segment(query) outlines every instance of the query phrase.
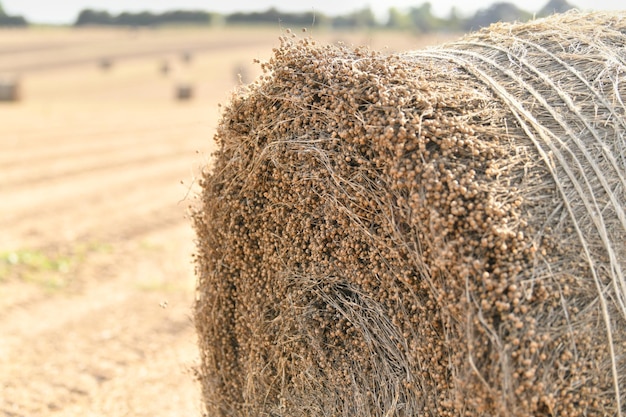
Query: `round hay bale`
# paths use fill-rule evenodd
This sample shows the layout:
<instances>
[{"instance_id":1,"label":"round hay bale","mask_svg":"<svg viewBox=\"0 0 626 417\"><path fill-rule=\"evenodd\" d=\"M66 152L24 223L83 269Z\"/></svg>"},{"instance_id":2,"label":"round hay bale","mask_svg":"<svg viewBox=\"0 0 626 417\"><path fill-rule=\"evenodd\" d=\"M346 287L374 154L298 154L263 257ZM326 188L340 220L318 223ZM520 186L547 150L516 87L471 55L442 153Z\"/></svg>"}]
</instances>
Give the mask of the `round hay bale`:
<instances>
[{"instance_id":1,"label":"round hay bale","mask_svg":"<svg viewBox=\"0 0 626 417\"><path fill-rule=\"evenodd\" d=\"M191 63L193 59L193 55L192 52L188 51L183 51L185 52L182 52L180 57L183 63L189 64Z\"/></svg>"},{"instance_id":2,"label":"round hay bale","mask_svg":"<svg viewBox=\"0 0 626 417\"><path fill-rule=\"evenodd\" d=\"M176 99L180 101L184 101L189 100L193 98L193 86L187 83L182 83L176 86Z\"/></svg>"},{"instance_id":3,"label":"round hay bale","mask_svg":"<svg viewBox=\"0 0 626 417\"><path fill-rule=\"evenodd\" d=\"M110 58L101 58L99 62L99 66L102 71L108 71L112 68L113 64L113 60Z\"/></svg>"},{"instance_id":4,"label":"round hay bale","mask_svg":"<svg viewBox=\"0 0 626 417\"><path fill-rule=\"evenodd\" d=\"M11 102L15 102L21 100L21 90L20 83L19 79L15 78L5 78L7 79L0 78L0 101Z\"/></svg>"},{"instance_id":5,"label":"round hay bale","mask_svg":"<svg viewBox=\"0 0 626 417\"><path fill-rule=\"evenodd\" d=\"M192 213L197 240L196 269L198 280L195 320L201 356L198 373L208 416L626 416L626 110L623 100L626 95L626 13L583 13L573 12L523 24L498 24L438 48L385 56L365 49L315 45L312 40L283 37L259 80L235 94L223 114L216 136L219 149L201 182L201 206Z\"/></svg>"},{"instance_id":6,"label":"round hay bale","mask_svg":"<svg viewBox=\"0 0 626 417\"><path fill-rule=\"evenodd\" d=\"M161 74L165 76L166 76L169 74L171 70L171 66L168 60L165 60L161 61L159 68Z\"/></svg>"}]
</instances>

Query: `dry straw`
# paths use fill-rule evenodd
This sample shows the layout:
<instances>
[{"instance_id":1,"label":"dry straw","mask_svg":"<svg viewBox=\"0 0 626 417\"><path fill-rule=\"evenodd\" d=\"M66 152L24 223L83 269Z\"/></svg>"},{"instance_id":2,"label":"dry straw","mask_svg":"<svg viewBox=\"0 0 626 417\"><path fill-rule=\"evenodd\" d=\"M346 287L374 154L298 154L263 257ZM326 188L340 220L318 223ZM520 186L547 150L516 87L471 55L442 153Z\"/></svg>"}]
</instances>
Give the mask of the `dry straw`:
<instances>
[{"instance_id":1,"label":"dry straw","mask_svg":"<svg viewBox=\"0 0 626 417\"><path fill-rule=\"evenodd\" d=\"M216 137L219 147L213 166L202 178L201 206L195 213L198 286L195 318L201 353L199 372L208 416L626 416L626 106L626 13L572 13L523 24L498 24L452 43L428 50L386 56L360 47L316 46L312 40L285 36L258 81L236 94L224 112Z\"/></svg>"}]
</instances>

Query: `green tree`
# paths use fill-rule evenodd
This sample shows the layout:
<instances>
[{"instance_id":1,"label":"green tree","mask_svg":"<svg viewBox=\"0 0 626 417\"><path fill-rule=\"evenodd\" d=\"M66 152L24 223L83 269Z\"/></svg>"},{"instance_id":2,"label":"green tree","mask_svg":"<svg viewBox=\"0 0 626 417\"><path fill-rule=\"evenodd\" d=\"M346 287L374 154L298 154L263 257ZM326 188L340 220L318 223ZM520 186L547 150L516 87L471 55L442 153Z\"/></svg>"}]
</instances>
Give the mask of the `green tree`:
<instances>
[{"instance_id":1,"label":"green tree","mask_svg":"<svg viewBox=\"0 0 626 417\"><path fill-rule=\"evenodd\" d=\"M80 12L78 17L75 23L76 26L89 25L110 25L114 24L114 19L108 12L104 11L97 11L89 9L85 9Z\"/></svg>"},{"instance_id":2,"label":"green tree","mask_svg":"<svg viewBox=\"0 0 626 417\"><path fill-rule=\"evenodd\" d=\"M432 6L430 2L427 2L418 7L412 7L409 12L409 17L412 24L418 32L423 33L429 33L439 29L442 25L442 22L432 14Z\"/></svg>"},{"instance_id":3,"label":"green tree","mask_svg":"<svg viewBox=\"0 0 626 417\"><path fill-rule=\"evenodd\" d=\"M204 11L184 11L178 10L166 12L159 14L154 14L150 12L140 12L138 13L124 12L116 16L111 15L105 11L96 11L88 9L81 11L75 23L76 26L89 25L107 25L130 26L154 26L166 24L187 24L206 25L211 23L212 14Z\"/></svg>"},{"instance_id":4,"label":"green tree","mask_svg":"<svg viewBox=\"0 0 626 417\"><path fill-rule=\"evenodd\" d=\"M376 26L376 20L375 16L370 7L365 7L359 11L355 12L355 16L357 24L357 26L362 27L372 27Z\"/></svg>"},{"instance_id":5,"label":"green tree","mask_svg":"<svg viewBox=\"0 0 626 417\"><path fill-rule=\"evenodd\" d=\"M563 13L575 7L566 0L549 0L547 4L537 13L537 16L544 17L556 13Z\"/></svg>"},{"instance_id":6,"label":"green tree","mask_svg":"<svg viewBox=\"0 0 626 417\"><path fill-rule=\"evenodd\" d=\"M226 16L224 20L229 24L269 24L274 25L279 24L288 26L293 25L301 26L322 25L326 23L327 19L325 15L318 13L311 12L297 13L283 13L273 7L263 12L253 12L249 13L237 12Z\"/></svg>"},{"instance_id":7,"label":"green tree","mask_svg":"<svg viewBox=\"0 0 626 417\"><path fill-rule=\"evenodd\" d=\"M332 20L332 26L339 28L359 28L374 27L377 25L375 16L370 7L366 7L362 9L354 12L347 15L334 17Z\"/></svg>"},{"instance_id":8,"label":"green tree","mask_svg":"<svg viewBox=\"0 0 626 417\"><path fill-rule=\"evenodd\" d=\"M28 26L28 22L21 16L11 16L6 13L1 3L0 4L0 27L4 26L13 27L19 27Z\"/></svg>"},{"instance_id":9,"label":"green tree","mask_svg":"<svg viewBox=\"0 0 626 417\"><path fill-rule=\"evenodd\" d=\"M387 22L385 25L386 27L396 29L406 29L411 27L411 22L408 15L399 11L396 7L391 7L388 11L388 17Z\"/></svg>"},{"instance_id":10,"label":"green tree","mask_svg":"<svg viewBox=\"0 0 626 417\"><path fill-rule=\"evenodd\" d=\"M526 21L532 18L532 14L519 8L512 3L504 2L493 3L489 8L478 10L475 15L466 21L465 26L465 30L474 30L491 25L492 23L501 22Z\"/></svg>"},{"instance_id":11,"label":"green tree","mask_svg":"<svg viewBox=\"0 0 626 417\"><path fill-rule=\"evenodd\" d=\"M452 6L447 19L444 23L445 23L445 28L447 31L454 32L462 31L463 27L463 19L459 15L458 10L456 6Z\"/></svg>"}]
</instances>

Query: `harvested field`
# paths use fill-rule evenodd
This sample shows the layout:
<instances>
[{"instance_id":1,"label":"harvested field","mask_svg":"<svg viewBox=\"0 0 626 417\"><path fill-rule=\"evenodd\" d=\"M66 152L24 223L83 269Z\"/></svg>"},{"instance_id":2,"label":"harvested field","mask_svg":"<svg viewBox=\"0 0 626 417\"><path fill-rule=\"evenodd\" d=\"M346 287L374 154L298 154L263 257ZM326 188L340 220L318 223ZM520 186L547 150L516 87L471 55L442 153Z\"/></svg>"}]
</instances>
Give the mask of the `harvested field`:
<instances>
[{"instance_id":1,"label":"harvested field","mask_svg":"<svg viewBox=\"0 0 626 417\"><path fill-rule=\"evenodd\" d=\"M195 315L200 344L203 397L209 416L418 416L587 417L624 416L626 412L626 89L626 13L571 13L519 24L499 24L436 48L383 56L367 49L318 45L315 39L286 35L264 68L261 80L233 96L218 126L216 158L202 177L202 205L193 215L198 242L196 264L199 281Z\"/></svg>"},{"instance_id":2,"label":"harvested field","mask_svg":"<svg viewBox=\"0 0 626 417\"><path fill-rule=\"evenodd\" d=\"M270 56L281 33L278 29L240 29L125 31L89 29L0 30L0 76L20 74L21 98L19 102L0 102L0 229L0 416L201 416L200 390L191 370L198 362L195 333L191 321L195 279L191 259L194 237L186 212L196 188L194 180L213 152L210 142L218 123L217 103L227 100L229 90L235 86L233 67ZM407 36L327 35L329 39L342 38L379 47L388 42L403 50L417 42ZM179 103L172 94L178 81L194 82L194 100ZM158 71L158 64L166 59L172 64L167 78ZM104 56L115 63L104 73L98 66ZM180 59L186 52L194 57L188 63Z\"/></svg>"}]
</instances>

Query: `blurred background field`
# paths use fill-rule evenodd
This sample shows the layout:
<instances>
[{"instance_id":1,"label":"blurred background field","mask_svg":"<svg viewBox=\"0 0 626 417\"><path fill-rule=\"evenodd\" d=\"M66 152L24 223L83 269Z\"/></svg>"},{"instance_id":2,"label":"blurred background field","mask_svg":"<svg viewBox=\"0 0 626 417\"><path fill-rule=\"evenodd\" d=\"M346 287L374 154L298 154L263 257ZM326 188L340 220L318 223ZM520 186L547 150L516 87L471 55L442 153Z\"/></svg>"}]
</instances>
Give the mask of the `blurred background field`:
<instances>
[{"instance_id":1,"label":"blurred background field","mask_svg":"<svg viewBox=\"0 0 626 417\"><path fill-rule=\"evenodd\" d=\"M226 103L241 74L248 82L260 73L253 59L268 60L285 28L277 25L257 27L81 28L58 27L0 29L0 82L16 85L18 93L13 100L0 101L0 308L0 416L77 416L106 415L161 416L200 415L200 396L192 371L198 357L191 315L195 281L192 260L194 237L186 212L193 201L196 174L208 163L213 147L212 138L219 119L218 103ZM458 37L451 33L419 37L407 32L378 30L348 31L315 30L298 36L313 36L320 44L340 41L386 51L413 49ZM178 97L180 86L189 87L191 94L186 100Z\"/></svg>"}]
</instances>

